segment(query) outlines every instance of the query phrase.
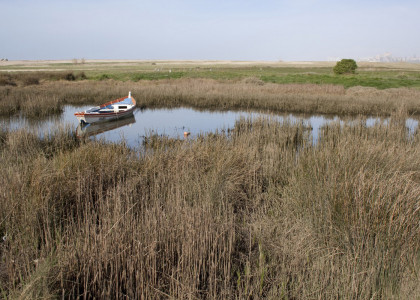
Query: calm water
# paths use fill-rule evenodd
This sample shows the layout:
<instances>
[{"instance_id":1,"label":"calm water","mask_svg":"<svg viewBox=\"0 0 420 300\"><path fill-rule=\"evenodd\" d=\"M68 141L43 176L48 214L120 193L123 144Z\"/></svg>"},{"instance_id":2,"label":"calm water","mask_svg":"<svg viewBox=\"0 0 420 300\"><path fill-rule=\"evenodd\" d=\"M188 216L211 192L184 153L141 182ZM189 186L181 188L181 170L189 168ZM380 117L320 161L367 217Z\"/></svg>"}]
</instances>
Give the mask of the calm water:
<instances>
[{"instance_id":1,"label":"calm water","mask_svg":"<svg viewBox=\"0 0 420 300\"><path fill-rule=\"evenodd\" d=\"M63 114L42 120L32 120L17 117L0 119L2 126L7 126L12 129L16 129L24 127L37 129L41 132L47 132L56 127L62 125L66 125L76 129L78 134L90 134L92 139L103 139L113 142L118 142L125 138L128 145L135 147L141 144L144 136L151 134L166 135L172 137L183 137L184 131L191 132L190 139L201 133L215 132L217 130L225 130L229 128L233 128L235 121L242 117L257 118L261 116L270 116L267 114L252 112L234 112L232 111L222 112L199 111L188 108L145 110L135 110L133 117L115 121L94 125L90 125L81 129L76 118L73 114L77 111L83 111L91 106L74 107L76 106L65 106ZM320 127L331 122L342 121L339 117L329 117L317 115L307 116L302 116L290 114L276 115L280 122L287 119L293 122L301 122L313 128L312 134L314 144L317 141ZM417 129L419 121L414 119L408 119L405 124L411 134ZM387 122L387 119L369 118L366 121L367 126L371 126L378 122Z\"/></svg>"}]
</instances>

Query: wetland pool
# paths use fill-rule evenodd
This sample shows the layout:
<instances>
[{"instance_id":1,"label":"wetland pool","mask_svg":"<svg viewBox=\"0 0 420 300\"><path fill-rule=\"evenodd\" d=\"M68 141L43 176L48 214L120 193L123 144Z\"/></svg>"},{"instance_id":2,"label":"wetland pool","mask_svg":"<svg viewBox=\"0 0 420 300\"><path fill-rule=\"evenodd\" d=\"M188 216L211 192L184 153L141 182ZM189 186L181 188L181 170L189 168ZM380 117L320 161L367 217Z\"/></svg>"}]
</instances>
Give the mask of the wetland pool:
<instances>
[{"instance_id":1,"label":"wetland pool","mask_svg":"<svg viewBox=\"0 0 420 300\"><path fill-rule=\"evenodd\" d=\"M286 120L293 123L303 122L303 124L312 128L312 143L317 143L320 128L326 124L334 122L355 121L359 119L347 117L343 118L336 116L283 114L274 114L254 112L234 111L201 111L188 108L160 109L136 109L132 117L98 124L90 124L81 129L73 112L86 110L92 106L74 106L66 105L62 114L37 120L19 117L0 118L0 123L12 130L23 128L29 128L37 130L41 133L50 132L58 126L69 126L75 129L78 135L89 135L91 139L102 139L112 142L119 142L123 140L131 147L137 147L141 145L144 137L154 134L159 135L164 135L175 138L184 138L184 132L190 132L189 139L201 134L232 129L236 121L242 117L254 119L261 117L275 117L281 122ZM418 119L408 118L406 124L408 134L412 134L417 130L419 123ZM367 126L372 126L378 122L388 122L388 118L381 118L369 117L364 119Z\"/></svg>"}]
</instances>

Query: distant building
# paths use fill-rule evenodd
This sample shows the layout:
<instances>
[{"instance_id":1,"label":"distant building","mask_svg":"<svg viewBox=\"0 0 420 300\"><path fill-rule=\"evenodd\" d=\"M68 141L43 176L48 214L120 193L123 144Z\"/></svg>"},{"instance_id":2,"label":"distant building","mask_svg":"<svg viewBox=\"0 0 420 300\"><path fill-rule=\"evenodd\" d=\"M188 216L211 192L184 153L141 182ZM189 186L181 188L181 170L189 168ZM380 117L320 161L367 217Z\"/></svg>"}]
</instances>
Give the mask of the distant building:
<instances>
[{"instance_id":1,"label":"distant building","mask_svg":"<svg viewBox=\"0 0 420 300\"><path fill-rule=\"evenodd\" d=\"M403 62L416 63L420 63L420 58L419 58L415 55L411 57L394 57L391 53L387 52L386 53L377 55L374 57L367 58L361 59L358 61L375 62Z\"/></svg>"}]
</instances>

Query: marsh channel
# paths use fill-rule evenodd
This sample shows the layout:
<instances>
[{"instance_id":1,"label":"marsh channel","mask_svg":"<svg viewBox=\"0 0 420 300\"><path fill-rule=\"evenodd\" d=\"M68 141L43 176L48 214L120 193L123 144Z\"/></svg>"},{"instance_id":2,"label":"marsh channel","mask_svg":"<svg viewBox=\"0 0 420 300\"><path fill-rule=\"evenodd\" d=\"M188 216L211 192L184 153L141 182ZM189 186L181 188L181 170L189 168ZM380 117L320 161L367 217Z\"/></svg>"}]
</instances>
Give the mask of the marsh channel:
<instances>
[{"instance_id":1,"label":"marsh channel","mask_svg":"<svg viewBox=\"0 0 420 300\"><path fill-rule=\"evenodd\" d=\"M266 112L226 111L202 111L189 108L161 109L137 109L132 116L123 119L81 127L73 113L86 110L92 106L76 106L66 105L62 114L40 119L33 119L20 116L8 117L0 117L0 124L12 130L24 128L35 130L41 134L48 133L61 126L69 126L75 129L77 136L87 136L91 139L101 139L111 142L120 142L124 140L127 145L133 148L141 146L145 136L156 135L184 139L184 133L188 132L188 139L193 139L199 135L214 132L226 132L234 127L236 121L242 118L256 119L262 117L274 118L281 122L302 123L312 130L312 143L316 145L322 126L336 122L342 123L363 120L368 127L378 123L388 123L390 118L368 117L343 117L339 116L284 114L270 114ZM420 119L408 118L406 124L408 135L412 135L418 128Z\"/></svg>"}]
</instances>

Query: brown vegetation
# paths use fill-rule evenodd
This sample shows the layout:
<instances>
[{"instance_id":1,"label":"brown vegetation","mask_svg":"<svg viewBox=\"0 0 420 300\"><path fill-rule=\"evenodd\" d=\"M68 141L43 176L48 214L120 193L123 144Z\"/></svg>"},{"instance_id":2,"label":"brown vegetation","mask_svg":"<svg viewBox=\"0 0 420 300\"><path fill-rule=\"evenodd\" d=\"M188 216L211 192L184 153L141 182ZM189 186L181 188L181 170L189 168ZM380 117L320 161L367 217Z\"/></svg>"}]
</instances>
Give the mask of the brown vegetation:
<instances>
[{"instance_id":1,"label":"brown vegetation","mask_svg":"<svg viewBox=\"0 0 420 300\"><path fill-rule=\"evenodd\" d=\"M66 80L70 81L86 79L86 76L84 72L75 73L71 71L53 72L44 72L39 71L35 72L9 73L4 72L0 73L0 86L20 86L37 85L44 81L49 81Z\"/></svg>"},{"instance_id":2,"label":"brown vegetation","mask_svg":"<svg viewBox=\"0 0 420 300\"><path fill-rule=\"evenodd\" d=\"M42 139L27 130L12 132L2 128L0 134L0 235L6 239L0 242L0 291L4 296L34 298L61 297L163 299L247 299L380 299L389 298L414 299L420 295L418 284L420 244L419 221L420 170L418 133L408 139L401 117L393 116L389 124L368 128L362 123L350 126L335 124L324 128L318 144L313 146L307 130L302 125L280 124L271 119L240 120L229 134L215 133L184 141L155 137L140 150L131 150L121 144L78 141L70 129L62 129ZM144 91L153 91L154 85L137 84L138 96L151 97ZM129 84L116 84L116 94L128 88ZM284 94L289 88L293 96L294 86L282 87ZM208 82L199 87L208 92ZM334 87L319 87L321 93ZM167 90L175 88L168 83Z\"/></svg>"},{"instance_id":3,"label":"brown vegetation","mask_svg":"<svg viewBox=\"0 0 420 300\"><path fill-rule=\"evenodd\" d=\"M185 106L201 109L234 110L239 109L260 110L276 112L291 112L298 113L376 115L388 116L397 111L402 107L411 115L420 114L420 90L416 89L401 88L380 90L374 88L358 87L346 89L336 85L294 84L265 84L256 78L249 78L241 81L219 81L208 79L190 79L126 82L122 82L110 80L98 81L81 81L71 82L65 81L47 82L38 86L16 87L0 87L0 114L7 115L21 110L26 114L21 105L22 98L34 102L32 106L47 107L52 105L51 101L57 101L56 105L59 107L64 104L84 105L91 104L100 104L111 99L117 98L131 90L136 99L139 106L144 108Z\"/></svg>"}]
</instances>

